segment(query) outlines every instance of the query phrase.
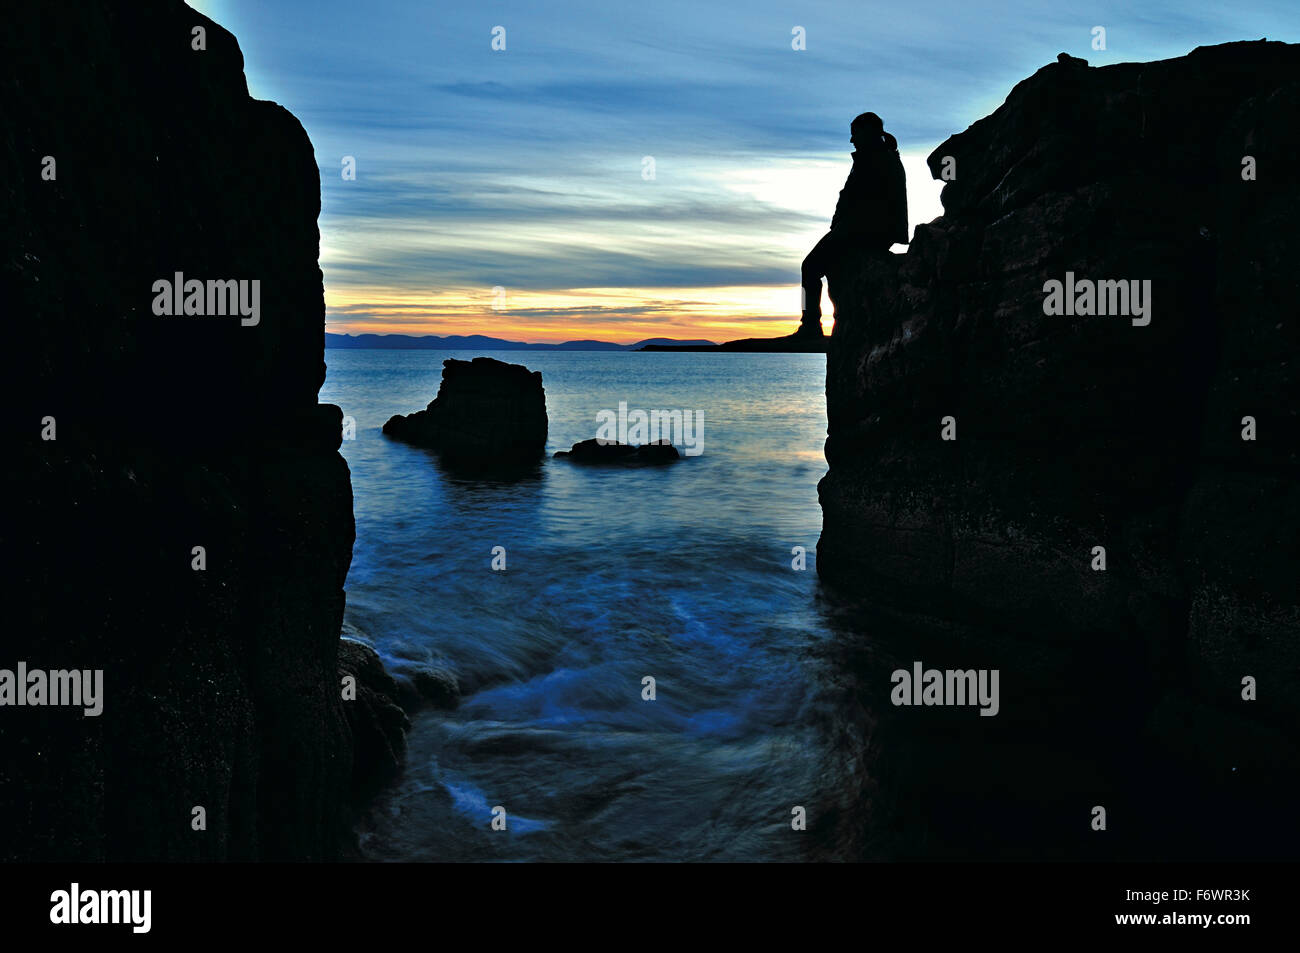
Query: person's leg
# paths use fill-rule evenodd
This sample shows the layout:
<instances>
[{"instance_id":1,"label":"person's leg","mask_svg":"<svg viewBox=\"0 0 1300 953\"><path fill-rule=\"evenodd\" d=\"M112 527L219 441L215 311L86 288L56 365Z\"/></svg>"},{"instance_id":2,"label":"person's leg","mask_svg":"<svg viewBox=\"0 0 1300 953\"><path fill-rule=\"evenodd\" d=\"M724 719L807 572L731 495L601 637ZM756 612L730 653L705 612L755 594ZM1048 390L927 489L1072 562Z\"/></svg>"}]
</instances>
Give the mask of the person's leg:
<instances>
[{"instance_id":1,"label":"person's leg","mask_svg":"<svg viewBox=\"0 0 1300 953\"><path fill-rule=\"evenodd\" d=\"M799 333L821 335L821 312L822 278L834 258L836 244L832 233L828 232L814 247L805 258L802 265L803 309Z\"/></svg>"}]
</instances>

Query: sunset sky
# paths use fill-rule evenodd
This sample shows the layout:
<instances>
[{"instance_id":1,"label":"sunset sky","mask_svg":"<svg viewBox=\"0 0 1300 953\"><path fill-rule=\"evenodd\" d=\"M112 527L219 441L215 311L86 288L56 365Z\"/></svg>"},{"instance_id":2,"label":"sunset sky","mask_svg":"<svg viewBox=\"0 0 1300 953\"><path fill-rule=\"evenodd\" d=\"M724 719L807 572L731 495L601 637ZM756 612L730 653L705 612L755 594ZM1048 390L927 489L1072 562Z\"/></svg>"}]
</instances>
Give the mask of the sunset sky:
<instances>
[{"instance_id":1,"label":"sunset sky","mask_svg":"<svg viewBox=\"0 0 1300 953\"><path fill-rule=\"evenodd\" d=\"M543 3L400 0L190 0L240 38L252 95L282 103L304 122L322 171L321 255L329 331L486 335L535 342L591 338L625 343L649 337L728 339L789 333L799 322L799 262L828 224L849 166L848 123L859 112L875 110L899 141L907 173L911 227L942 214L924 159L941 141L996 108L1014 84L1065 51L1099 65L1179 56L1199 45L1242 39L1298 40L1293 0L1244 8L1203 0L1155 0L1137 14L1114 2L1075 5L1017 0L980 6L970 0L936 0L928 4L857 2L551 0ZM355 156L356 181L341 178L343 156ZM1093 50L1093 26L1106 27L1106 51ZM505 51L491 49L495 26L505 27ZM806 50L791 49L794 27L805 29ZM654 157L654 179L644 178L645 157Z\"/></svg>"}]
</instances>

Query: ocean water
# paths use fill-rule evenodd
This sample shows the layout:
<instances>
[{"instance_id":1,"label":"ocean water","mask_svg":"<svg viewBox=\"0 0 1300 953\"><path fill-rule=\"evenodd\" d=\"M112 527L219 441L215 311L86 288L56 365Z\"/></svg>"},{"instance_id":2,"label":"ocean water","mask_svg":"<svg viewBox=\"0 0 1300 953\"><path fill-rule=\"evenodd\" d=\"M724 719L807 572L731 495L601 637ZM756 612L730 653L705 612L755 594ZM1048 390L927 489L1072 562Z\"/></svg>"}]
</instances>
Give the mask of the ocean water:
<instances>
[{"instance_id":1,"label":"ocean water","mask_svg":"<svg viewBox=\"0 0 1300 953\"><path fill-rule=\"evenodd\" d=\"M478 356L468 351L330 350L321 401L337 404L357 421L356 437L341 447L351 469L357 536L347 587L347 630L375 647L395 674L430 666L454 671L463 692L458 709L415 714L405 774L375 805L362 827L362 850L374 860L760 860L851 859L862 854L862 758L868 720L856 717L816 575L815 550L821 519L815 486L825 471L825 359L823 355L493 352L490 356L542 372L550 424L547 457L533 473L512 481L471 480L443 470L434 454L390 440L380 430L389 416L424 408L437 392L443 359ZM631 409L677 409L703 413L702 453L664 468L584 468L550 455L596 433L598 411L617 409L621 400ZM792 830L793 810L808 812L808 831ZM506 571L490 568L496 546L506 548ZM506 830L491 828L493 807L506 809ZM795 546L806 549L806 571L791 568ZM643 700L643 677L655 678L656 699Z\"/></svg>"}]
</instances>

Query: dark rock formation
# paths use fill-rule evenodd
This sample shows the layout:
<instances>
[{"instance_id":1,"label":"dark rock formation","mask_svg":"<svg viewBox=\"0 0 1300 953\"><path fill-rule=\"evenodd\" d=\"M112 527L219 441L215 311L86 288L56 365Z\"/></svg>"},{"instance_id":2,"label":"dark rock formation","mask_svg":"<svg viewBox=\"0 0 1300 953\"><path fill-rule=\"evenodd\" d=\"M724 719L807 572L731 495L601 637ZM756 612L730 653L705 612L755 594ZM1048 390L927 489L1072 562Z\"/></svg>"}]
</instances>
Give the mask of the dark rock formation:
<instances>
[{"instance_id":1,"label":"dark rock formation","mask_svg":"<svg viewBox=\"0 0 1300 953\"><path fill-rule=\"evenodd\" d=\"M593 438L576 443L569 451L558 451L554 456L558 458L566 458L576 463L589 464L655 465L674 462L680 458L680 454L670 441L664 440L637 446L614 442L605 444Z\"/></svg>"},{"instance_id":2,"label":"dark rock formation","mask_svg":"<svg viewBox=\"0 0 1300 953\"><path fill-rule=\"evenodd\" d=\"M10 403L6 409L6 550L15 556L5 574L6 637L0 667L103 669L104 708L96 719L67 708L0 708L0 857L6 860L312 860L336 857L350 834L354 739L345 715L336 662L354 530L349 470L339 454L341 411L316 403L323 376L323 291L318 259L319 178L311 143L298 121L278 104L250 99L235 37L179 0L89 1L77 4L25 3L7 7L0 51L0 311L8 317ZM155 316L153 284L178 272L190 279L260 281L259 321L245 325L239 316ZM206 831L190 826L195 805L206 808ZM195 50L195 27L205 30L205 49Z\"/></svg>"},{"instance_id":3,"label":"dark rock formation","mask_svg":"<svg viewBox=\"0 0 1300 953\"><path fill-rule=\"evenodd\" d=\"M355 743L352 778L354 804L359 807L399 773L404 763L406 748L405 732L410 728L410 722L397 700L400 695L399 685L385 669L377 653L369 645L343 638L339 645L338 667L340 678L351 675L356 681L355 699L345 699L344 709Z\"/></svg>"},{"instance_id":4,"label":"dark rock formation","mask_svg":"<svg viewBox=\"0 0 1300 953\"><path fill-rule=\"evenodd\" d=\"M460 697L459 681L454 674L444 669L421 667L412 672L412 682L420 696L435 707L443 709L453 709L458 706Z\"/></svg>"},{"instance_id":5,"label":"dark rock formation","mask_svg":"<svg viewBox=\"0 0 1300 953\"><path fill-rule=\"evenodd\" d=\"M480 356L470 361L445 359L439 393L424 411L391 417L382 431L394 438L439 451L448 462L470 465L502 465L521 464L536 460L544 451L548 430L542 375L521 365L511 364Z\"/></svg>"},{"instance_id":6,"label":"dark rock formation","mask_svg":"<svg viewBox=\"0 0 1300 953\"><path fill-rule=\"evenodd\" d=\"M1120 730L1153 735L1200 767L1231 755L1268 773L1294 757L1300 713L1300 589L1300 435L1296 384L1300 168L1300 47L1261 41L1202 48L1175 60L1094 68L1067 56L1018 84L999 110L943 143L928 159L936 180L954 159L956 177L943 188L944 217L918 228L906 255L864 260L830 277L837 318L828 355L829 472L819 487L825 520L816 563L825 581L950 633L1015 641L1013 657L1028 666L1094 655L1098 692L1082 704L1109 710L1137 701ZM1051 316L1044 314L1045 282L1077 278L1151 280L1150 324L1137 327L1127 316ZM1212 738L1180 736L1183 714L1214 710ZM1243 677L1259 679L1259 701L1242 702ZM956 440L941 440L941 420L955 418ZM1241 439L1246 416L1257 421L1258 439ZM1094 571L1094 546L1106 547L1106 570ZM1252 158L1258 178L1242 177Z\"/></svg>"},{"instance_id":7,"label":"dark rock formation","mask_svg":"<svg viewBox=\"0 0 1300 953\"><path fill-rule=\"evenodd\" d=\"M400 703L406 711L413 712L427 706L443 710L454 710L459 704L461 696L459 681L455 673L445 668L429 665L418 665L409 669L395 671L394 676L398 688Z\"/></svg>"}]
</instances>

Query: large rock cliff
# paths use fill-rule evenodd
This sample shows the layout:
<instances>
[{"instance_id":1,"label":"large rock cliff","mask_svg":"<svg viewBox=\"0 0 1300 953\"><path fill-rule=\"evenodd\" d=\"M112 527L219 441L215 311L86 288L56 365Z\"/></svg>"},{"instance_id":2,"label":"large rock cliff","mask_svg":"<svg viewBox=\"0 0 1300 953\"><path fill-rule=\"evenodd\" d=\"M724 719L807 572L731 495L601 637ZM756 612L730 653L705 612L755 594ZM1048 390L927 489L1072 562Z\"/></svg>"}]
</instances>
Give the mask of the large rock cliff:
<instances>
[{"instance_id":1,"label":"large rock cliff","mask_svg":"<svg viewBox=\"0 0 1300 953\"><path fill-rule=\"evenodd\" d=\"M319 176L311 143L299 122L281 106L249 98L239 46L230 32L176 0L23 3L6 12L0 55L0 288L8 346L6 580L7 623L0 668L103 670L103 714L93 718L71 708L0 707L0 857L7 859L319 859L337 856L346 837L354 782L352 740L336 666L353 527L349 470L339 453L341 412L316 400L324 376L322 276L318 264ZM258 318L155 314L155 283L179 273L189 279L259 281Z\"/></svg>"},{"instance_id":2,"label":"large rock cliff","mask_svg":"<svg viewBox=\"0 0 1300 953\"><path fill-rule=\"evenodd\" d=\"M829 472L819 487L825 517L817 564L823 579L940 635L1015 646L1002 657L1061 675L1073 661L1095 653L1093 710L1111 710L1120 687L1145 686L1120 732L1150 733L1202 766L1227 751L1266 770L1294 755L1300 714L1300 588L1300 424L1295 375L1300 246L1300 47L1262 40L1202 48L1180 59L1094 68L1066 55L1016 86L1000 109L940 145L928 159L934 178L945 180L943 217L917 228L907 254L856 262L829 278L837 315L828 355ZM1150 280L1149 324L1136 315L1045 315L1046 282L1084 279ZM1258 679L1258 700L1242 700L1245 677Z\"/></svg>"}]
</instances>

